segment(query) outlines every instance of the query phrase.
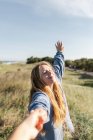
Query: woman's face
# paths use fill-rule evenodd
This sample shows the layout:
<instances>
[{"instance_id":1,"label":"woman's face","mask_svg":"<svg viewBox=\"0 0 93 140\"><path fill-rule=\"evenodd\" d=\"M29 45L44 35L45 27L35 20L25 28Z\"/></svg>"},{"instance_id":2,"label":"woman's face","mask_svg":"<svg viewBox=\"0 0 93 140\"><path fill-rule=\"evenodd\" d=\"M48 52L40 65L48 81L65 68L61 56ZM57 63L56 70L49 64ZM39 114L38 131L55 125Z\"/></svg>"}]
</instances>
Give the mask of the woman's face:
<instances>
[{"instance_id":1,"label":"woman's face","mask_svg":"<svg viewBox=\"0 0 93 140\"><path fill-rule=\"evenodd\" d=\"M47 85L51 87L55 81L55 74L51 67L47 65L43 65L39 66L39 71L41 80Z\"/></svg>"}]
</instances>

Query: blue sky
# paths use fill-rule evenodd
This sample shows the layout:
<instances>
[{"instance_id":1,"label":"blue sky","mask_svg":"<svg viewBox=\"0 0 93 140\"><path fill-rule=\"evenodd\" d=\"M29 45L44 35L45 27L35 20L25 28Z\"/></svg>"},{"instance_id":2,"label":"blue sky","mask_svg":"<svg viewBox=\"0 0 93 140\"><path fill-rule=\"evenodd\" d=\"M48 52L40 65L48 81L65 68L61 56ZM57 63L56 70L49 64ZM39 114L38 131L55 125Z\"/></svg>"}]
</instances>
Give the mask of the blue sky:
<instances>
[{"instance_id":1,"label":"blue sky","mask_svg":"<svg viewBox=\"0 0 93 140\"><path fill-rule=\"evenodd\" d=\"M53 57L56 51L55 46L56 41L58 40L62 40L65 48L64 52L65 58L66 59L92 58L93 58L93 0L45 0L47 1L41 0L0 0L0 60L26 60L29 56L40 57L49 56Z\"/></svg>"}]
</instances>

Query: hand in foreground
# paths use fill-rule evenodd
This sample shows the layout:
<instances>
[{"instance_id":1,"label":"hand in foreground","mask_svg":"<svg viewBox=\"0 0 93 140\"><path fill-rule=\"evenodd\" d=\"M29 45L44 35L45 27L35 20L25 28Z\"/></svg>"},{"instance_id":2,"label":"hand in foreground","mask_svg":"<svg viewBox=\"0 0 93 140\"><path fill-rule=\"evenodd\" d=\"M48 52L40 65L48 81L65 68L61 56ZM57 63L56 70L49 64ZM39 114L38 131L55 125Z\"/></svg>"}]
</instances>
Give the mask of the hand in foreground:
<instances>
[{"instance_id":1,"label":"hand in foreground","mask_svg":"<svg viewBox=\"0 0 93 140\"><path fill-rule=\"evenodd\" d=\"M36 109L31 111L29 116L18 126L9 139L10 140L28 140L35 139L38 134L42 129L43 128L43 124L44 124L47 118L47 112L45 110L41 109Z\"/></svg>"},{"instance_id":2,"label":"hand in foreground","mask_svg":"<svg viewBox=\"0 0 93 140\"><path fill-rule=\"evenodd\" d=\"M58 52L59 51L63 52L64 51L64 47L62 42L58 41L57 42L55 45Z\"/></svg>"},{"instance_id":3,"label":"hand in foreground","mask_svg":"<svg viewBox=\"0 0 93 140\"><path fill-rule=\"evenodd\" d=\"M30 115L28 119L26 120L29 125L31 131L32 132L28 134L31 134L30 138L33 139L34 139L43 128L43 124L46 122L47 116L47 112L45 110L41 109L34 109L36 110L32 110L30 113Z\"/></svg>"}]
</instances>

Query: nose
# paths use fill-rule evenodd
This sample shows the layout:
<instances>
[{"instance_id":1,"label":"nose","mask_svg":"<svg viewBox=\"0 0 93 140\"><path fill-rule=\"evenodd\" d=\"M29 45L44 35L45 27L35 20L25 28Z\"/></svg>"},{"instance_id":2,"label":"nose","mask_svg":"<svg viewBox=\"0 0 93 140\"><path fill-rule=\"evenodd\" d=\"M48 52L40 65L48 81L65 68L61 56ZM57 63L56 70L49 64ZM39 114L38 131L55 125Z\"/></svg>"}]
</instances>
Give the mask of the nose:
<instances>
[{"instance_id":1,"label":"nose","mask_svg":"<svg viewBox=\"0 0 93 140\"><path fill-rule=\"evenodd\" d=\"M48 72L51 76L53 72L50 70Z\"/></svg>"}]
</instances>

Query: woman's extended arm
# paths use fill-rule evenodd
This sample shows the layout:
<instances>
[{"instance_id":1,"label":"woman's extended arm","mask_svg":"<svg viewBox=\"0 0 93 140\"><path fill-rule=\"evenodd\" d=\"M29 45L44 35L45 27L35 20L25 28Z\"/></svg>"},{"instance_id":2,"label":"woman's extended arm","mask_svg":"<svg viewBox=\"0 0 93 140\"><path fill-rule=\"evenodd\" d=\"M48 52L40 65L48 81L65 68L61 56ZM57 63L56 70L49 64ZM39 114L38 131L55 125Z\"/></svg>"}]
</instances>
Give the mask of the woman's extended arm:
<instances>
[{"instance_id":1,"label":"woman's extended arm","mask_svg":"<svg viewBox=\"0 0 93 140\"><path fill-rule=\"evenodd\" d=\"M64 57L63 52L64 50L63 43L58 41L55 45L57 50L57 52L55 56L54 57L53 65L56 75L60 81L60 83L61 83L64 71L65 64L64 63Z\"/></svg>"},{"instance_id":2,"label":"woman's extended arm","mask_svg":"<svg viewBox=\"0 0 93 140\"><path fill-rule=\"evenodd\" d=\"M63 92L63 96L66 107L66 117L65 122L71 134L73 134L75 132L74 127L72 121L70 117L69 110L66 98L64 91Z\"/></svg>"},{"instance_id":3,"label":"woman's extended arm","mask_svg":"<svg viewBox=\"0 0 93 140\"><path fill-rule=\"evenodd\" d=\"M58 41L55 46L56 46L57 52L54 58L54 62L53 65L56 75L57 76L60 87L62 88L62 80L63 75L65 66L64 59L63 50L64 52L64 47L62 43L63 42L60 42ZM68 106L65 94L63 90L63 88L62 90L63 96L66 108L66 121L65 119L66 124L69 129L71 133L74 133L74 127L70 117Z\"/></svg>"}]
</instances>

